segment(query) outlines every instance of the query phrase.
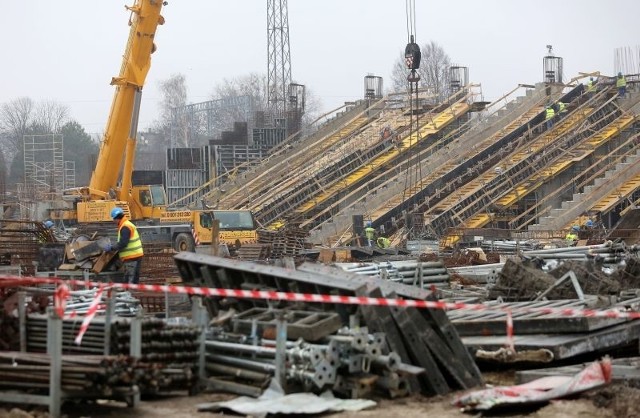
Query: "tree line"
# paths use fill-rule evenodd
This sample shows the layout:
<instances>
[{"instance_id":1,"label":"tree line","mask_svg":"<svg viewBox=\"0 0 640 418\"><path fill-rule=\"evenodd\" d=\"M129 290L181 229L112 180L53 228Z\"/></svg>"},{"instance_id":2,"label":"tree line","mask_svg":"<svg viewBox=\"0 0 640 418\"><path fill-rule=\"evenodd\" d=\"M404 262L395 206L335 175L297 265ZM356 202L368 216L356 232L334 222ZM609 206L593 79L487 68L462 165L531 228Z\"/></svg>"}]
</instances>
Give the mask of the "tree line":
<instances>
[{"instance_id":1,"label":"tree line","mask_svg":"<svg viewBox=\"0 0 640 418\"><path fill-rule=\"evenodd\" d=\"M68 107L54 101L48 101L36 102L27 97L22 97L0 104L0 179L4 181L0 186L3 192L13 188L15 184L24 182L24 163L25 137L32 135L47 135L54 134L61 135L63 139L63 161L74 161L76 170L76 181L82 184L88 184L92 167L91 157L97 153L98 143L91 138L79 123L71 118Z\"/></svg>"}]
</instances>

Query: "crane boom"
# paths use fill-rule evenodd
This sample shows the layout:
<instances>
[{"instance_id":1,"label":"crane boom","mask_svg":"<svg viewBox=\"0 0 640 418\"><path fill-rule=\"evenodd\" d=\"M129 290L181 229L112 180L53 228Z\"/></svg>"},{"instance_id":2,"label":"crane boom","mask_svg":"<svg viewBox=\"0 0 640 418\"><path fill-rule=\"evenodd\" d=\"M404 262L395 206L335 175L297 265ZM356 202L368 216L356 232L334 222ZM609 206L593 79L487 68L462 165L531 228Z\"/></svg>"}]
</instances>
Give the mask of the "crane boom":
<instances>
[{"instance_id":1,"label":"crane boom","mask_svg":"<svg viewBox=\"0 0 640 418\"><path fill-rule=\"evenodd\" d=\"M130 201L128 196L131 185L131 176L135 151L135 145L141 93L151 62L151 55L155 50L154 38L157 26L163 24L164 20L160 13L164 2L160 0L135 0L134 6L124 6L132 12L129 23L131 28L119 76L112 79L111 84L116 87L110 112L95 169L92 175L89 187L89 199L104 199L115 191L117 200ZM118 181L121 170L123 174L121 187L118 191Z\"/></svg>"},{"instance_id":2,"label":"crane boom","mask_svg":"<svg viewBox=\"0 0 640 418\"><path fill-rule=\"evenodd\" d=\"M250 211L236 211L188 210L168 211L165 191L163 185L132 185L132 177L142 88L151 65L151 55L155 50L154 40L157 27L165 22L160 13L166 3L162 0L134 0L133 6L125 6L131 13L129 23L130 31L119 75L112 78L111 85L116 87L106 127L95 167L88 187L70 189L63 192L63 200L73 203L73 208L52 209L51 219L62 219L82 224L111 221L110 211L119 206L131 221L144 221L145 225L139 225L139 232L147 239L162 242L170 241L177 251L189 250L194 251L197 243L213 243L213 221L218 220L217 239L231 247L258 240L254 216Z\"/></svg>"}]
</instances>

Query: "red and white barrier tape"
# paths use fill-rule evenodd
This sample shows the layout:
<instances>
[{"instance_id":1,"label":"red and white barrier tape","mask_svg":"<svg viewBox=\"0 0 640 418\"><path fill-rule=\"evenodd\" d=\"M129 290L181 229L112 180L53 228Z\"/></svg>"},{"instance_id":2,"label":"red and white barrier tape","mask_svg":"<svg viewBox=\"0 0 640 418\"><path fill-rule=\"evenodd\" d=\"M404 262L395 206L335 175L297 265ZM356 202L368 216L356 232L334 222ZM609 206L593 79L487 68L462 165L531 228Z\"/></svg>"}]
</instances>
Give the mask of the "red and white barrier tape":
<instances>
[{"instance_id":1,"label":"red and white barrier tape","mask_svg":"<svg viewBox=\"0 0 640 418\"><path fill-rule=\"evenodd\" d=\"M505 342L506 347L514 353L516 352L515 348L514 333L514 328L512 314L510 309L507 309L506 312L507 316L506 323L506 344Z\"/></svg>"},{"instance_id":2,"label":"red and white barrier tape","mask_svg":"<svg viewBox=\"0 0 640 418\"><path fill-rule=\"evenodd\" d=\"M63 319L65 313L67 301L70 295L69 289L66 283L59 283L54 294L54 307L58 316Z\"/></svg>"},{"instance_id":3,"label":"red and white barrier tape","mask_svg":"<svg viewBox=\"0 0 640 418\"><path fill-rule=\"evenodd\" d=\"M86 315L84 318L74 342L78 345L80 345L84 334L87 330L93 318L97 312L101 299L104 287L101 283L89 307Z\"/></svg>"},{"instance_id":4,"label":"red and white barrier tape","mask_svg":"<svg viewBox=\"0 0 640 418\"><path fill-rule=\"evenodd\" d=\"M640 318L640 312L614 309L599 310L593 309L541 307L524 307L520 308L493 306L456 302L433 301L395 298L380 298L334 295L251 290L197 287L168 285L111 283L53 278L36 278L26 277L20 278L0 276L0 288L7 285L14 286L19 286L27 284L54 284L65 283L69 286L84 287L88 285L94 287L105 286L126 289L161 293L186 294L195 296L216 297L225 297L302 302L401 307L409 307L446 310L496 311L527 312L536 312L542 314L557 314L562 316L636 319Z\"/></svg>"}]
</instances>

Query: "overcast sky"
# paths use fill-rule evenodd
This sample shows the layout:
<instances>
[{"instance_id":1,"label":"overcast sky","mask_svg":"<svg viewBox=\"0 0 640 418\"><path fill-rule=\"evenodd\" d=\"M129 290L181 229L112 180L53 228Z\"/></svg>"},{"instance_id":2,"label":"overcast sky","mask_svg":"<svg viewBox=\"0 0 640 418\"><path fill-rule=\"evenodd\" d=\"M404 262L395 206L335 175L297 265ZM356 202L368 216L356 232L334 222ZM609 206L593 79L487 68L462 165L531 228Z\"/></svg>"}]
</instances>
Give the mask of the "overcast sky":
<instances>
[{"instance_id":1,"label":"overcast sky","mask_svg":"<svg viewBox=\"0 0 640 418\"><path fill-rule=\"evenodd\" d=\"M469 67L470 81L481 84L485 100L493 100L522 83L531 84L542 80L542 61L548 43L552 45L555 55L563 57L565 78L576 76L579 72L600 71L609 75L614 71L614 50L626 46L636 52L640 47L640 0L564 0L560 1L490 0L429 1L416 0L416 34L419 45L434 40L442 46L454 63ZM0 17L0 35L3 40L0 85L0 104L21 97L29 97L36 101L52 100L69 106L72 118L81 123L90 134L103 132L115 88L108 84L118 73L128 33L126 5L134 2L122 0L4 0ZM368 74L382 76L387 84L393 63L404 50L407 40L405 0L288 0L289 24L293 81L307 85L322 102L325 112L363 96L363 78ZM186 76L189 104L209 100L215 85L223 80L251 73L267 73L266 0L171 0L162 10L167 23L157 29L156 51L143 93L142 111L139 128L145 131L157 117L159 103L158 84L180 72Z\"/></svg>"}]
</instances>

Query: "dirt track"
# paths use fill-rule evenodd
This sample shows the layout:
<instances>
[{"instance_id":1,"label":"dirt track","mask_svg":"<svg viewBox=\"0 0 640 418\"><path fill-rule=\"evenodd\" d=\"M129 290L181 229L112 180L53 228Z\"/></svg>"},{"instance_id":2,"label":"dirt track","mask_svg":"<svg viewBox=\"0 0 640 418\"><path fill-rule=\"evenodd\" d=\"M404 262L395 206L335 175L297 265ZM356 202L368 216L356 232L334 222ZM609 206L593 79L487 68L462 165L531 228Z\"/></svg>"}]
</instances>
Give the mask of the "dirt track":
<instances>
[{"instance_id":1,"label":"dirt track","mask_svg":"<svg viewBox=\"0 0 640 418\"><path fill-rule=\"evenodd\" d=\"M640 390L619 385L615 385L588 393L576 399L555 401L538 409L504 411L498 416L518 417L591 418L640 417ZM197 396L167 396L143 400L136 409L127 408L124 403L74 404L67 403L63 409L64 416L71 418L89 417L94 418L132 417L147 418L207 418L236 416L230 413L222 414L196 411L199 403L213 402L233 398L233 396L214 394L202 394ZM446 397L430 398L416 396L408 398L392 400L379 400L376 408L358 412L347 412L330 414L331 417L382 417L423 418L427 416L441 418L472 417L477 415L462 412L450 404L455 394ZM6 407L0 410L0 418L43 418L49 415L43 412L8 414Z\"/></svg>"}]
</instances>

